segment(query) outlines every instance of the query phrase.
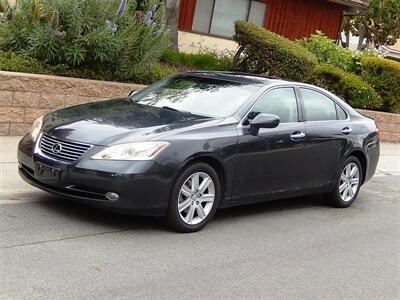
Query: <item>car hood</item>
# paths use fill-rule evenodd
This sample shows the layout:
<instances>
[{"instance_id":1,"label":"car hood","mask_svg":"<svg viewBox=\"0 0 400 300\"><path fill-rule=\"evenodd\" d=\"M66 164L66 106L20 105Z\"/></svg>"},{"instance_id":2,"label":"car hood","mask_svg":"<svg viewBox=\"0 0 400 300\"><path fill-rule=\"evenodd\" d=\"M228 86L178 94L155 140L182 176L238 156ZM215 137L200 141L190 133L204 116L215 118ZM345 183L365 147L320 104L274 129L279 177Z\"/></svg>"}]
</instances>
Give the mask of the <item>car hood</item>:
<instances>
[{"instance_id":1,"label":"car hood","mask_svg":"<svg viewBox=\"0 0 400 300\"><path fill-rule=\"evenodd\" d=\"M215 123L222 120L203 116L195 115L134 103L128 99L117 99L110 100L76 106L59 110L46 115L43 126L42 131L58 138L72 140L97 145L110 145L118 143L137 141L143 141L161 137L179 130L194 128L204 123Z\"/></svg>"}]
</instances>

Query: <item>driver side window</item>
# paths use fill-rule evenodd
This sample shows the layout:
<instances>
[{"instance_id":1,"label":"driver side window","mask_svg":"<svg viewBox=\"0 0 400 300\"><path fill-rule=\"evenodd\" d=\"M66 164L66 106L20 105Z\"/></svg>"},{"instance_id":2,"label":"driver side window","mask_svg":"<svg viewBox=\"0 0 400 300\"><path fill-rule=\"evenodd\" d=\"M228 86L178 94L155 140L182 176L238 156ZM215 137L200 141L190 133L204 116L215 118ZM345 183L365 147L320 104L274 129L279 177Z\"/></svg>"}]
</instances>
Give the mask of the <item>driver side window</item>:
<instances>
[{"instance_id":1,"label":"driver side window","mask_svg":"<svg viewBox=\"0 0 400 300\"><path fill-rule=\"evenodd\" d=\"M258 114L263 113L272 114L278 116L280 119L280 123L298 122L298 116L297 103L295 93L293 88L278 88L267 92L267 93L262 96L249 114L247 119L254 119Z\"/></svg>"}]
</instances>

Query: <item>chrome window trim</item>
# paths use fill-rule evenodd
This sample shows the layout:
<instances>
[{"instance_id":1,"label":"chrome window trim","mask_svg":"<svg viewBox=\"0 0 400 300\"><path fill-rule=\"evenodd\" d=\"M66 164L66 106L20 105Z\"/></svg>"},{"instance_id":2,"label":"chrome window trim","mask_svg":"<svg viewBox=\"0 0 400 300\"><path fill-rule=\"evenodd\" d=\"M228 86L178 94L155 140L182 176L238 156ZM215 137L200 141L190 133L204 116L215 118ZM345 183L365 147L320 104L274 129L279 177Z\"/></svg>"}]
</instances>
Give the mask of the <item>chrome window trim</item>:
<instances>
[{"instance_id":1,"label":"chrome window trim","mask_svg":"<svg viewBox=\"0 0 400 300\"><path fill-rule=\"evenodd\" d=\"M238 129L243 128L248 128L249 125L244 125L243 123L247 117L248 115L257 104L264 95L269 92L275 89L284 88L292 88L295 95L297 106L298 120L300 119L299 117L299 113L300 113L298 109L299 103L295 89L295 85L289 85L291 84L285 85L279 84L277 85L269 85L267 88L260 92L260 95L255 99L253 104L250 108L244 115L244 117L240 120L238 125L237 127ZM302 121L299 121L295 122L290 122L280 123L278 126L282 124L296 124L304 122Z\"/></svg>"},{"instance_id":2,"label":"chrome window trim","mask_svg":"<svg viewBox=\"0 0 400 300\"><path fill-rule=\"evenodd\" d=\"M327 97L328 98L341 108L345 113L347 117L346 119L342 120L337 120L339 119L333 120L322 120L308 121L306 117L306 115L304 112L304 122L308 123L315 122L323 122L342 121L351 121L350 115L346 109L335 99L330 95L326 93L326 91L316 86L297 84L298 85L294 85L299 89L299 94L301 102L301 104L304 109L304 105L300 89L309 89L319 93Z\"/></svg>"}]
</instances>

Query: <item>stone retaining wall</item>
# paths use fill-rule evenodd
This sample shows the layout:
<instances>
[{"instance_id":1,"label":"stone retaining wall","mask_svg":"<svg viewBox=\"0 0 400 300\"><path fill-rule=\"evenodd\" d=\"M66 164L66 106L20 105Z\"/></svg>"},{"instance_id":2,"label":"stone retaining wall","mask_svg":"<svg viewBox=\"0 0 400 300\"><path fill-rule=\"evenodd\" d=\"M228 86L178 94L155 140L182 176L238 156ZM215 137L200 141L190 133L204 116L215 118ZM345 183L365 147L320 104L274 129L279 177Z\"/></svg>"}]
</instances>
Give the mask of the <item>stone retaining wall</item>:
<instances>
[{"instance_id":1,"label":"stone retaining wall","mask_svg":"<svg viewBox=\"0 0 400 300\"><path fill-rule=\"evenodd\" d=\"M38 117L51 111L70 106L79 104L113 98L126 97L132 89L143 89L143 85L99 81L53 76L31 74L8 72L0 71L0 135L23 135L28 131L33 121Z\"/></svg>"},{"instance_id":2,"label":"stone retaining wall","mask_svg":"<svg viewBox=\"0 0 400 300\"><path fill-rule=\"evenodd\" d=\"M41 115L60 108L90 102L113 98L124 97L133 89L143 89L143 85L119 83L52 76L8 72L0 71L0 135L22 135L26 133L35 119ZM381 136L383 141L396 142L400 142L400 114L395 114L362 110L358 111L375 119L381 131Z\"/></svg>"},{"instance_id":3,"label":"stone retaining wall","mask_svg":"<svg viewBox=\"0 0 400 300\"><path fill-rule=\"evenodd\" d=\"M373 111L359 109L358 111L363 114L370 117L374 118L381 132L381 140L387 142L391 142L400 143L400 114L389 113Z\"/></svg>"}]
</instances>

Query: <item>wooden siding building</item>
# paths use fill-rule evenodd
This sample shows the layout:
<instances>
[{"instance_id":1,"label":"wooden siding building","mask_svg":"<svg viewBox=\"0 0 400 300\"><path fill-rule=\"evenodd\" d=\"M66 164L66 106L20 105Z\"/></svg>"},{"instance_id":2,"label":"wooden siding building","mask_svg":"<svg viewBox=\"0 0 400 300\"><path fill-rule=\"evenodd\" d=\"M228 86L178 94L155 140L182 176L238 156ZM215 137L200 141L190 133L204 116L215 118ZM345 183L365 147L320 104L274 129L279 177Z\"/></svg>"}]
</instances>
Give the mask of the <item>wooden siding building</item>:
<instances>
[{"instance_id":1,"label":"wooden siding building","mask_svg":"<svg viewBox=\"0 0 400 300\"><path fill-rule=\"evenodd\" d=\"M178 27L180 31L192 34L189 38L193 39L193 34L200 34L204 37L213 37L225 39L230 39L234 32L233 25L234 21L239 20L245 20L254 23L274 32L284 36L292 40L299 39L314 33L318 30L322 31L329 37L333 39L337 38L339 33L343 10L347 7L352 7L361 8L365 6L362 0L245 0L180 0L179 19ZM214 41L218 43L218 39Z\"/></svg>"}]
</instances>

